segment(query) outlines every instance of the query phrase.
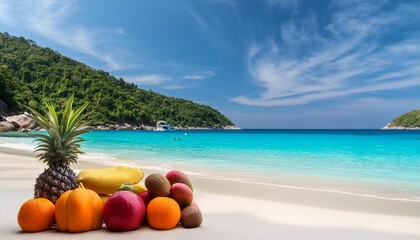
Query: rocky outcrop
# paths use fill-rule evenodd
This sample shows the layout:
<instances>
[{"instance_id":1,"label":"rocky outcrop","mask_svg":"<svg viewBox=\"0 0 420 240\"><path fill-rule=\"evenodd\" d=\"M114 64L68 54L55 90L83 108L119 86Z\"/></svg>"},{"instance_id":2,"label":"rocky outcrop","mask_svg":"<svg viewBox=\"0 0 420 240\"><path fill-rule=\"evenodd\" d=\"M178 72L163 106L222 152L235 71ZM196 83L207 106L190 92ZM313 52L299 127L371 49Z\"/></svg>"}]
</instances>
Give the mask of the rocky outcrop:
<instances>
[{"instance_id":1,"label":"rocky outcrop","mask_svg":"<svg viewBox=\"0 0 420 240\"><path fill-rule=\"evenodd\" d=\"M14 124L13 126L13 123L5 121L1 121L0 124L0 132L4 132L15 131L17 130L15 126Z\"/></svg>"},{"instance_id":2,"label":"rocky outcrop","mask_svg":"<svg viewBox=\"0 0 420 240\"><path fill-rule=\"evenodd\" d=\"M229 126L213 127L193 127L175 126L174 129L177 130L241 130L240 128L234 125L227 125Z\"/></svg>"},{"instance_id":3,"label":"rocky outcrop","mask_svg":"<svg viewBox=\"0 0 420 240\"><path fill-rule=\"evenodd\" d=\"M142 125L140 125L132 123L131 124L127 123L122 123L124 124L110 124L95 126L90 126L86 127L89 129L96 130L142 130L144 129Z\"/></svg>"},{"instance_id":4,"label":"rocky outcrop","mask_svg":"<svg viewBox=\"0 0 420 240\"><path fill-rule=\"evenodd\" d=\"M384 127L380 129L387 130L420 130L420 127L406 127L392 124L391 122Z\"/></svg>"},{"instance_id":5,"label":"rocky outcrop","mask_svg":"<svg viewBox=\"0 0 420 240\"><path fill-rule=\"evenodd\" d=\"M145 130L152 131L156 129L157 128L153 126L141 125L141 130Z\"/></svg>"},{"instance_id":6,"label":"rocky outcrop","mask_svg":"<svg viewBox=\"0 0 420 240\"><path fill-rule=\"evenodd\" d=\"M133 124L123 123L125 124L110 124L95 126L88 126L87 129L96 130L141 130L152 131L156 129L156 127L155 126L136 124L131 123ZM187 127L177 126L173 128L176 130L239 130L241 129L233 125L228 125L230 126L216 127L218 128L206 127Z\"/></svg>"},{"instance_id":7,"label":"rocky outcrop","mask_svg":"<svg viewBox=\"0 0 420 240\"><path fill-rule=\"evenodd\" d=\"M18 124L18 130L21 129L35 129L37 125L35 121L28 117L26 113L24 114L17 115L6 117L6 121Z\"/></svg>"},{"instance_id":8,"label":"rocky outcrop","mask_svg":"<svg viewBox=\"0 0 420 240\"><path fill-rule=\"evenodd\" d=\"M405 130L403 129L412 130L420 130L420 109L418 109L401 115L393 120L388 124L384 127L381 129L398 129Z\"/></svg>"},{"instance_id":9,"label":"rocky outcrop","mask_svg":"<svg viewBox=\"0 0 420 240\"><path fill-rule=\"evenodd\" d=\"M15 115L6 117L2 117L0 124L0 132L16 131L20 131L23 129L35 129L37 126L37 124L25 114L21 114L19 115Z\"/></svg>"},{"instance_id":10,"label":"rocky outcrop","mask_svg":"<svg viewBox=\"0 0 420 240\"><path fill-rule=\"evenodd\" d=\"M223 130L240 130L242 129L234 125L230 125L229 126L225 126L224 125Z\"/></svg>"}]
</instances>

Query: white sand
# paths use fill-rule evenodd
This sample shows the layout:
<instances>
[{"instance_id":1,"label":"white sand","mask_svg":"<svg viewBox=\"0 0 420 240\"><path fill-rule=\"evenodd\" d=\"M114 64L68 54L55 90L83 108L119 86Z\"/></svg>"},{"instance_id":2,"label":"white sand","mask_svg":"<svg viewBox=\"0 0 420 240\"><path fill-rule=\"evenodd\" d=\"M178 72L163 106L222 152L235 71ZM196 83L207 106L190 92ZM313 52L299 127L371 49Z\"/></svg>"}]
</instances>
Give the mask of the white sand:
<instances>
[{"instance_id":1,"label":"white sand","mask_svg":"<svg viewBox=\"0 0 420 240\"><path fill-rule=\"evenodd\" d=\"M44 165L36 160L31 153L19 150L0 148L0 239L72 239L76 238L81 239L309 239L375 239L386 240L390 239L403 240L420 239L420 202L396 201L326 192L242 183L224 180L208 179L193 177L192 181L195 186L195 200L199 205L203 213L204 220L202 227L195 229L184 229L180 227L167 231L157 231L144 226L135 231L120 233L113 233L106 230L105 226L100 230L76 234L62 233L54 230L38 233L21 233L16 218L20 205L27 200L33 197L33 187L36 177L44 170ZM81 169L102 166L97 164L82 161L75 167ZM146 176L154 171L145 169Z\"/></svg>"}]
</instances>

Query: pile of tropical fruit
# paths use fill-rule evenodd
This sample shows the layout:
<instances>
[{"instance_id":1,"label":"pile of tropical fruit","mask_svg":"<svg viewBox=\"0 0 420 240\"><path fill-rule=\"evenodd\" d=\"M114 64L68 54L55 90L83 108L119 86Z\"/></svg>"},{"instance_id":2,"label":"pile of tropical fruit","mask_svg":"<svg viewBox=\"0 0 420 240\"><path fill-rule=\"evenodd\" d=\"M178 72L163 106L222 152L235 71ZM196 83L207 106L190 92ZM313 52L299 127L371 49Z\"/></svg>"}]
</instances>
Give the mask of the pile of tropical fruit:
<instances>
[{"instance_id":1,"label":"pile of tropical fruit","mask_svg":"<svg viewBox=\"0 0 420 240\"><path fill-rule=\"evenodd\" d=\"M69 166L77 162L78 156L81 152L79 143L84 140L80 135L87 132L84 128L82 121L86 116L81 113L87 107L87 103L74 111L72 107L73 96L66 103L60 121L52 104L46 103L48 111L47 117L28 107L34 114L29 116L42 127L47 130L48 134L33 134L40 143L36 149L39 159L49 166L36 180L34 194L34 198L27 201L21 206L17 218L20 228L26 232L35 232L47 230L57 226L59 231L72 232L81 232L99 229L105 224L106 228L111 231L129 231L137 229L146 222L152 229L165 230L172 229L180 225L186 228L195 228L200 226L202 222L202 213L193 199L193 188L190 180L182 171L172 170L165 175L155 173L148 176L144 182L144 186L140 183L144 176L142 169L135 167L117 166L98 169L86 169L76 174Z\"/></svg>"}]
</instances>

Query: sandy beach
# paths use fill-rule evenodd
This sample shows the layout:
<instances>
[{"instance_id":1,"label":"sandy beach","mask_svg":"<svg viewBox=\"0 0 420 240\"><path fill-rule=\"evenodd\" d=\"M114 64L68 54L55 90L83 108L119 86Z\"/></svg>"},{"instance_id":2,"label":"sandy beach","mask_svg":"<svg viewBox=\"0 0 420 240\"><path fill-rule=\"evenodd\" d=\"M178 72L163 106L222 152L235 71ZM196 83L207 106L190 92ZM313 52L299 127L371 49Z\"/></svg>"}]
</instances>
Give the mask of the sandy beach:
<instances>
[{"instance_id":1,"label":"sandy beach","mask_svg":"<svg viewBox=\"0 0 420 240\"><path fill-rule=\"evenodd\" d=\"M165 231L157 231L144 226L135 231L120 233L109 232L104 225L101 230L76 234L62 233L54 230L38 233L21 233L16 218L20 205L27 200L33 197L33 187L36 177L44 170L44 165L38 161L31 152L6 148L0 148L0 186L1 190L0 199L0 239L72 239L76 238L81 239L309 239L376 239L380 240L397 239L411 240L420 239L420 202L410 201L391 200L337 193L256 184L190 176L195 187L195 200L199 205L203 213L203 223L201 227L196 229L186 229L179 227L173 230ZM82 160L73 168L80 169L102 167L103 165ZM144 169L146 176L156 170Z\"/></svg>"}]
</instances>

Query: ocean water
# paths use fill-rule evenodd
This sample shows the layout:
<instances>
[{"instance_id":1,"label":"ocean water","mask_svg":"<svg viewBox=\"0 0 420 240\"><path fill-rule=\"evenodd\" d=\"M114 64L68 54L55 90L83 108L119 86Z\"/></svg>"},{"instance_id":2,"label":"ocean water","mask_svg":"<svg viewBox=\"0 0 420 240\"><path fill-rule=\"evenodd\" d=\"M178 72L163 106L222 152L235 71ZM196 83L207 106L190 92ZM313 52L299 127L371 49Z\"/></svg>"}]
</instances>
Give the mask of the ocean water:
<instances>
[{"instance_id":1,"label":"ocean water","mask_svg":"<svg viewBox=\"0 0 420 240\"><path fill-rule=\"evenodd\" d=\"M185 131L163 132L137 131L93 131L83 137L87 140L81 145L86 153L82 158L91 161L98 161L111 164L120 163L135 165L146 168L163 170L180 169L188 173L209 178L221 178L252 183L276 185L280 187L305 188L320 191L331 191L389 199L402 199L412 201L420 201L420 131L348 130L242 130L238 131ZM35 145L32 138L9 137L0 137L0 146L28 149L32 149Z\"/></svg>"}]
</instances>

